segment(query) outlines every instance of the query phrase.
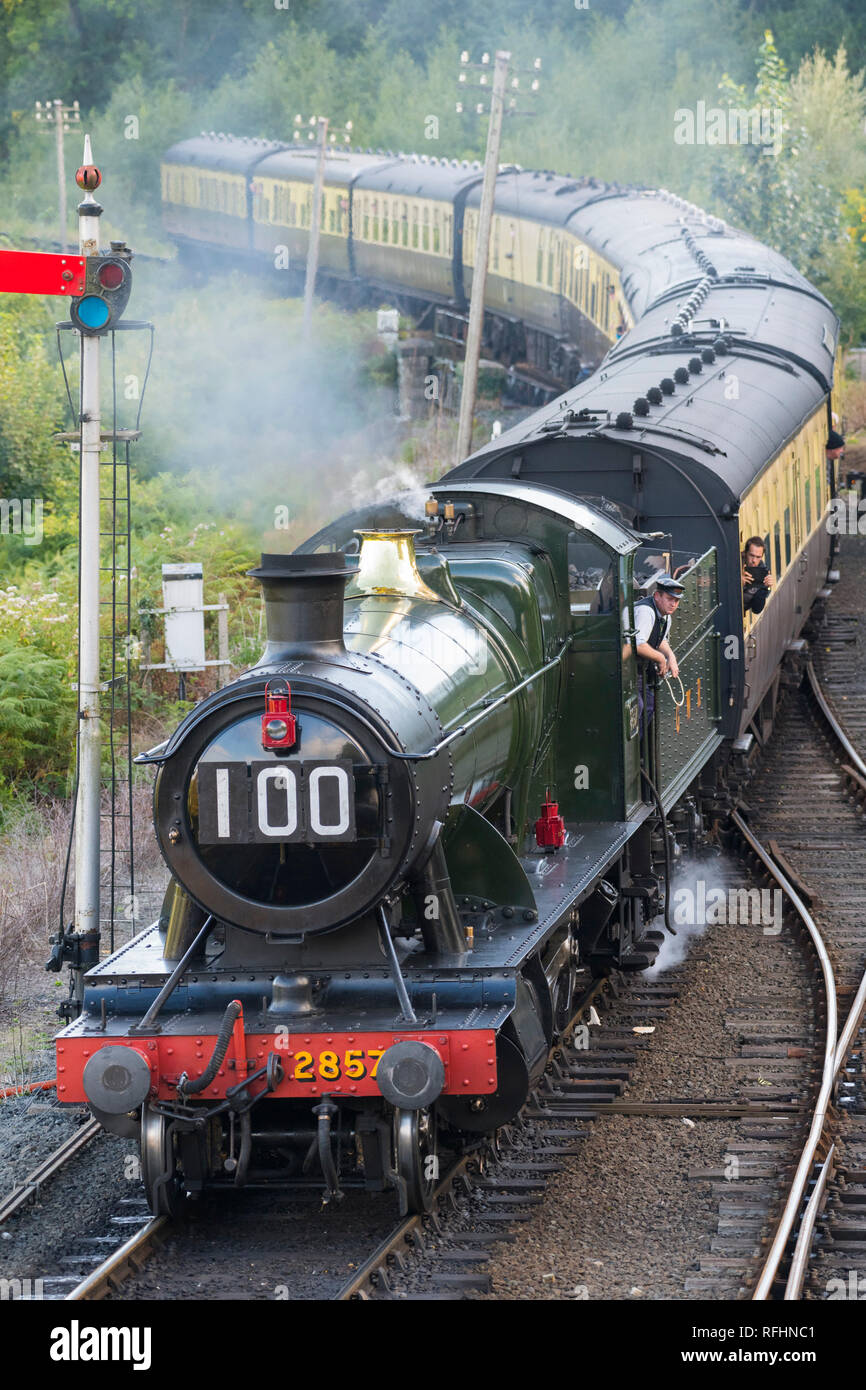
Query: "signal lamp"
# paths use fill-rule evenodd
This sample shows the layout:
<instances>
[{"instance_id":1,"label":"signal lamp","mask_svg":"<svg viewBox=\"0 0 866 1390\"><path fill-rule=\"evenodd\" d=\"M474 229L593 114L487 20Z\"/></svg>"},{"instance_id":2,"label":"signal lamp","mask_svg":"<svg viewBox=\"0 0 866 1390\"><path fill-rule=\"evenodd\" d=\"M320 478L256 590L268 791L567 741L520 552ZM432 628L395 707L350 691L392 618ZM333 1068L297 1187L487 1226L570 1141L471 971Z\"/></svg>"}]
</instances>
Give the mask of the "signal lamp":
<instances>
[{"instance_id":1,"label":"signal lamp","mask_svg":"<svg viewBox=\"0 0 866 1390\"><path fill-rule=\"evenodd\" d=\"M98 336L106 333L115 327L127 305L132 285L132 273L128 260L120 254L90 256L86 258L84 294L70 302L70 314L73 324L84 336Z\"/></svg>"}]
</instances>

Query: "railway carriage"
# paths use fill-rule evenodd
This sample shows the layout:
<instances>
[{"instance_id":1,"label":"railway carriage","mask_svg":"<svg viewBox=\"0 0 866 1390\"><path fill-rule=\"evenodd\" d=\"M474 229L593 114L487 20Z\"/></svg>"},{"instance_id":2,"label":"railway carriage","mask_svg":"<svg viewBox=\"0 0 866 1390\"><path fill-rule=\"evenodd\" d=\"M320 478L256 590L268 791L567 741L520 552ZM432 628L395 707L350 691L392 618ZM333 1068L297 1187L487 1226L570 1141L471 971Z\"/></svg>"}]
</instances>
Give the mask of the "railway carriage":
<instances>
[{"instance_id":1,"label":"railway carriage","mask_svg":"<svg viewBox=\"0 0 866 1390\"><path fill-rule=\"evenodd\" d=\"M423 302L454 304L459 296L463 210L468 192L479 183L481 175L477 165L410 159L391 160L368 170L358 181L354 192L353 233L355 271L359 278L392 295L395 290Z\"/></svg>"},{"instance_id":2,"label":"railway carriage","mask_svg":"<svg viewBox=\"0 0 866 1390\"><path fill-rule=\"evenodd\" d=\"M312 210L312 191L316 160L316 152L288 148L266 157L256 166L252 180L252 248L265 264L273 260L276 245L288 245L292 263L303 273L308 252ZM359 213L356 199L353 207L353 190L365 172L382 164L381 158L345 151L330 151L327 158L322 198L319 264L322 274L342 283L350 282L356 274L355 255L358 239L351 234Z\"/></svg>"},{"instance_id":3,"label":"railway carriage","mask_svg":"<svg viewBox=\"0 0 866 1390\"><path fill-rule=\"evenodd\" d=\"M677 550L697 556L713 546L719 553L721 671L724 733L730 738L764 737L770 728L781 660L797 641L814 600L825 584L831 546L825 519L833 485L823 459L839 325L830 305L783 257L697 211L673 212L667 196L631 193L594 202L572 218L573 230L615 262L638 322L609 352L597 374L477 453L445 477L457 481L517 476L581 495L594 494L608 498L638 529L663 533ZM763 535L775 586L761 616L742 613L742 553L745 540L754 533Z\"/></svg>"},{"instance_id":4,"label":"railway carriage","mask_svg":"<svg viewBox=\"0 0 866 1390\"><path fill-rule=\"evenodd\" d=\"M614 341L634 322L615 267L599 250L571 229L576 210L612 193L596 180L578 180L554 174L505 169L498 175L485 304L493 317L514 327L514 351L540 372L569 381L576 378L582 363L599 361ZM481 188L474 188L466 201L461 293L468 302L471 294Z\"/></svg>"},{"instance_id":5,"label":"railway carriage","mask_svg":"<svg viewBox=\"0 0 866 1390\"><path fill-rule=\"evenodd\" d=\"M611 344L598 373L478 451L434 484L421 516L413 496L337 518L292 555L261 557L269 642L257 666L195 707L167 742L142 758L156 769L153 822L172 879L159 921L85 975L82 1013L57 1038L59 1100L88 1104L107 1129L140 1139L145 1186L154 1211L170 1211L205 1188L263 1181L397 1189L403 1210L424 1210L435 1182L437 1146L465 1147L514 1117L541 1076L551 1045L570 1022L575 992L600 973L645 969L657 956L674 855L696 844L737 792L749 741L767 736L782 664L791 659L830 558L825 518L834 485L822 457L839 326L828 303L783 258L669 195L503 172L493 235L492 316L565 355L579 330ZM460 308L472 257L477 176L463 168L374 158L370 168L345 167L350 211L345 267L381 287L394 267L394 292ZM671 636L681 666L682 698L659 688L652 720L640 717L633 603L662 571L682 568L685 591ZM267 164L274 177L248 196L248 249L254 197L293 225L279 191L303 209L306 159L276 151L250 164L232 151L223 193ZM764 535L776 585L761 615L743 615L741 549L749 534ZM208 232L200 185L183 184L188 153L178 148L170 196L198 196L177 222L182 237ZM234 222L220 221L222 243L238 235Z\"/></svg>"},{"instance_id":6,"label":"railway carriage","mask_svg":"<svg viewBox=\"0 0 866 1390\"><path fill-rule=\"evenodd\" d=\"M182 251L206 248L220 252L249 252L252 248L252 193L250 187L253 171L267 154L285 147L276 142L256 139L237 139L203 135L178 143L165 153L161 167L161 181L164 227Z\"/></svg>"}]
</instances>

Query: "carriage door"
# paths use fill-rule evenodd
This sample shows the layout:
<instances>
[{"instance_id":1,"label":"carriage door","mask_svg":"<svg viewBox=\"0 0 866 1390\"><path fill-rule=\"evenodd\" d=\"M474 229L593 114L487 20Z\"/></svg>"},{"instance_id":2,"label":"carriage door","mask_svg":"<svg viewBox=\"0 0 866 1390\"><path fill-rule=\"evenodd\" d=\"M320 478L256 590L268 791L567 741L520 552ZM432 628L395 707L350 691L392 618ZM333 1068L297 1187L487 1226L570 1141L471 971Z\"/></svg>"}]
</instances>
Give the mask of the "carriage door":
<instances>
[{"instance_id":1,"label":"carriage door","mask_svg":"<svg viewBox=\"0 0 866 1390\"><path fill-rule=\"evenodd\" d=\"M518 223L515 219L503 220L503 248L504 264L502 273L509 283L506 293L508 305L512 313L519 313L522 309L522 304L518 305L517 294L520 288L521 278L519 272L520 251L518 235Z\"/></svg>"},{"instance_id":2,"label":"carriage door","mask_svg":"<svg viewBox=\"0 0 866 1390\"><path fill-rule=\"evenodd\" d=\"M564 238L562 234L554 233L556 253L554 287L557 298L557 331L561 334L566 334L568 326L567 305L564 297L565 289L565 257Z\"/></svg>"},{"instance_id":3,"label":"carriage door","mask_svg":"<svg viewBox=\"0 0 866 1390\"><path fill-rule=\"evenodd\" d=\"M794 457L792 472L792 507L793 545L796 556L795 562L797 569L796 615L799 617L808 611L810 604L809 577L809 556L806 541L807 534L803 508L803 485L801 460L799 453ZM799 630L800 625L799 620L795 626Z\"/></svg>"}]
</instances>

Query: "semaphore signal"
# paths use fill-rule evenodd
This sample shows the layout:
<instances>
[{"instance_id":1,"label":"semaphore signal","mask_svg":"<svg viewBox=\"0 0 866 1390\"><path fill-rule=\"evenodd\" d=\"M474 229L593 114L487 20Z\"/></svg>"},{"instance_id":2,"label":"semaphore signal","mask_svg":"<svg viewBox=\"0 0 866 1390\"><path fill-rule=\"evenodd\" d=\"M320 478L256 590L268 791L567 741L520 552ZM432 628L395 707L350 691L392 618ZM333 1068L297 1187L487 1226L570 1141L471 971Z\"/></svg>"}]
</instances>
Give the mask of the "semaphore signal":
<instances>
[{"instance_id":1,"label":"semaphore signal","mask_svg":"<svg viewBox=\"0 0 866 1390\"><path fill-rule=\"evenodd\" d=\"M132 289L131 253L124 243L114 241L108 254L99 249L99 218L104 210L93 196L101 181L101 173L93 162L89 135L84 138L84 159L75 176L84 195L77 209L79 218L79 255L0 250L0 293L35 294L62 297L69 301L69 322L57 326L75 329L80 336L80 410L77 423L80 461L78 719L77 775L74 811L75 847L75 929L67 931L63 921L52 958L52 969L67 961L73 968L73 1001L80 1001L83 971L99 959L100 921L100 849L101 752L100 695L100 447L105 438L116 440L116 420L108 437L102 434L100 407L100 339L117 328Z\"/></svg>"}]
</instances>

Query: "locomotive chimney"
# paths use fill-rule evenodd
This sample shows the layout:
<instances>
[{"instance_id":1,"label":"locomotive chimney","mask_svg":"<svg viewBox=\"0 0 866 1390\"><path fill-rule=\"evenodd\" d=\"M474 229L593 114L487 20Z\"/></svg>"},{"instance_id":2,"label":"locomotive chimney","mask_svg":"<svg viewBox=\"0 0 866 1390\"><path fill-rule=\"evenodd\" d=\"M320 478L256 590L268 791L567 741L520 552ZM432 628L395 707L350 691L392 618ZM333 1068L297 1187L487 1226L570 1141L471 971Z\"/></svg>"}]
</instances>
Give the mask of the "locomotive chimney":
<instances>
[{"instance_id":1,"label":"locomotive chimney","mask_svg":"<svg viewBox=\"0 0 866 1390\"><path fill-rule=\"evenodd\" d=\"M343 638L343 606L345 585L352 572L346 567L343 552L314 554L262 554L260 567L246 572L261 582L265 600L267 632L267 646L258 665L268 665L292 659L332 659L346 656Z\"/></svg>"}]
</instances>

